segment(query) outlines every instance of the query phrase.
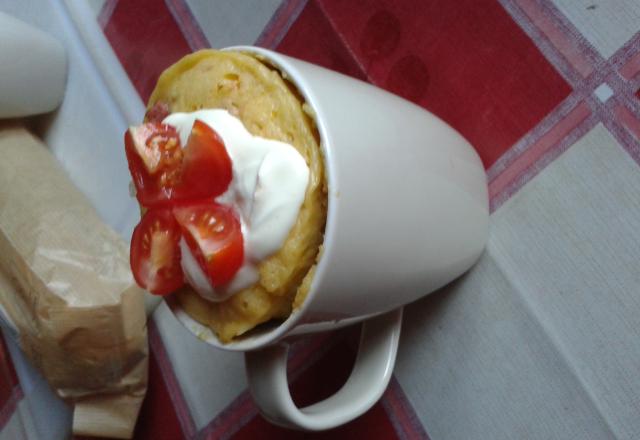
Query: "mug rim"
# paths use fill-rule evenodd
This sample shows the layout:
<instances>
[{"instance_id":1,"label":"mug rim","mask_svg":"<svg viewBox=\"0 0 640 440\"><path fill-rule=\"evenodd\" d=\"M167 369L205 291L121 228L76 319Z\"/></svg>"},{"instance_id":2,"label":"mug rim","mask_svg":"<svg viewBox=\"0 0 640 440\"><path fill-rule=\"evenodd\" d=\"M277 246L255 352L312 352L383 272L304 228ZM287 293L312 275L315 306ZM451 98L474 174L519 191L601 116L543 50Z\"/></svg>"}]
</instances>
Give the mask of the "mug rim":
<instances>
[{"instance_id":1,"label":"mug rim","mask_svg":"<svg viewBox=\"0 0 640 440\"><path fill-rule=\"evenodd\" d=\"M247 351L256 350L273 344L284 338L288 332L296 326L302 317L308 310L318 291L317 284L326 270L327 255L331 253L334 232L337 213L331 196L337 186L338 177L335 166L330 166L333 162L333 156L329 147L331 143L330 137L316 99L309 91L308 84L295 68L287 60L282 58L287 56L271 50L249 45L238 45L223 48L218 50L243 52L259 56L258 60L270 65L286 75L286 79L293 83L299 93L303 96L304 100L313 110L313 119L319 134L319 144L322 155L325 179L327 186L327 209L321 253L317 260L315 273L312 280L306 297L300 307L291 311L290 315L276 327L262 334L252 335L244 339L223 344L210 328L196 321L181 307L175 296L166 297L165 301L180 324L196 337L214 347L229 351Z\"/></svg>"}]
</instances>

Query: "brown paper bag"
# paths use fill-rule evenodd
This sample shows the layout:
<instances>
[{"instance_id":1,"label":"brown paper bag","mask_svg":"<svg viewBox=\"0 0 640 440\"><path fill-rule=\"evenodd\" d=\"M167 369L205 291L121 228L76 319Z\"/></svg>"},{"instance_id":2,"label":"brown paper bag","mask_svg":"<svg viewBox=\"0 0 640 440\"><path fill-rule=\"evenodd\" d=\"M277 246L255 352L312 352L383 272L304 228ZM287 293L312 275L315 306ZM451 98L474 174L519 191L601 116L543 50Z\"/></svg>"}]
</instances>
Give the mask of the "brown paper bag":
<instances>
[{"instance_id":1,"label":"brown paper bag","mask_svg":"<svg viewBox=\"0 0 640 440\"><path fill-rule=\"evenodd\" d=\"M0 128L0 303L17 328L22 349L61 397L74 406L73 434L123 438L131 438L139 410L147 388L148 350L143 293L134 283L130 272L127 246L119 236L102 222L87 199L71 182L45 146L22 128Z\"/></svg>"}]
</instances>

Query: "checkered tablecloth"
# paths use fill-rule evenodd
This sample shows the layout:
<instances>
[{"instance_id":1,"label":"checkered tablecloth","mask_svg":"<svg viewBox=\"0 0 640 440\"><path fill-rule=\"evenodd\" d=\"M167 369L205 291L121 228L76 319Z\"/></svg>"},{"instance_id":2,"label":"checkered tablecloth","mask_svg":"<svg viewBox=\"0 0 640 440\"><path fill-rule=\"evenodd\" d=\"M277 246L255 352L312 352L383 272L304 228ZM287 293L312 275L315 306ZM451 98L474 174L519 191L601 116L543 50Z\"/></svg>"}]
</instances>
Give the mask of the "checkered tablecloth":
<instances>
[{"instance_id":1,"label":"checkered tablecloth","mask_svg":"<svg viewBox=\"0 0 640 440\"><path fill-rule=\"evenodd\" d=\"M268 0L238 1L166 0L90 0L93 16L142 100L146 101L161 70L192 50L238 44L257 44L357 77L398 94L430 110L462 133L480 153L488 174L492 213L489 246L477 266L455 283L407 307L395 376L380 402L358 420L336 430L312 435L273 427L260 416L247 391L241 355L214 350L189 335L162 304L149 323L151 351L150 386L136 432L136 439L246 438L489 439L640 439L640 0ZM357 328L303 340L295 345L288 367L295 401L302 406L337 391L347 377L355 355ZM31 437L28 417L37 417L38 409L27 401L28 392L15 374L4 344L0 359L0 422L3 438ZM8 339L13 357L19 354Z\"/></svg>"}]
</instances>

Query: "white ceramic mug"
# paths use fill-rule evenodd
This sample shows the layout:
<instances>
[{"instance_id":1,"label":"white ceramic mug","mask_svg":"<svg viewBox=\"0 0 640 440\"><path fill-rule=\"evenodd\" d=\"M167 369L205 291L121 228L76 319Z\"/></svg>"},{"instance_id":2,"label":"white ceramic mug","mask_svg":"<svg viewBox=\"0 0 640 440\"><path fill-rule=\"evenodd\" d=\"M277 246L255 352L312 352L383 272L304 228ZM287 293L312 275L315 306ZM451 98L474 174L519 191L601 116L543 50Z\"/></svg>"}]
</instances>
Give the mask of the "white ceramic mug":
<instances>
[{"instance_id":1,"label":"white ceramic mug","mask_svg":"<svg viewBox=\"0 0 640 440\"><path fill-rule=\"evenodd\" d=\"M52 111L61 103L64 94L66 83L67 63L65 50L61 43L44 32L7 14L0 12L0 118L9 118L27 116Z\"/></svg>"},{"instance_id":2,"label":"white ceramic mug","mask_svg":"<svg viewBox=\"0 0 640 440\"><path fill-rule=\"evenodd\" d=\"M261 48L241 46L226 49L243 51L256 55L281 71L294 83L314 112L323 151L328 185L328 209L323 252L305 303L280 325L223 346L211 331L190 318L174 300L169 304L180 321L195 334L210 344L223 349L246 351L245 362L251 392L263 415L276 424L300 429L317 430L329 429L352 420L366 411L381 397L391 377L398 346L403 306L441 287L469 269L482 253L488 234L488 196L485 172L478 155L465 139L441 120L418 106L364 82ZM365 320L354 370L344 387L328 399L302 409L297 408L290 395L286 374L287 342L297 335L334 329Z\"/></svg>"}]
</instances>

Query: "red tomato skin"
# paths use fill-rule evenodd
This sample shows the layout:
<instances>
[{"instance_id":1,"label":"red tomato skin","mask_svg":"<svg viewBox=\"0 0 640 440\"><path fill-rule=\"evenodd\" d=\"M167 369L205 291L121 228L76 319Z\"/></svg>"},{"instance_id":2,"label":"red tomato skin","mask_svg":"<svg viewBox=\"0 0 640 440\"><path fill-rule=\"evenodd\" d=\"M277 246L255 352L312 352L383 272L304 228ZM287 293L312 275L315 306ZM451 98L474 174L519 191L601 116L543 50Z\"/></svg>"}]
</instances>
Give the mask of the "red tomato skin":
<instances>
[{"instance_id":1,"label":"red tomato skin","mask_svg":"<svg viewBox=\"0 0 640 440\"><path fill-rule=\"evenodd\" d=\"M227 189L232 179L232 163L223 141L216 131L200 120L196 120L194 124L185 149L182 166L182 181L180 186L176 191L176 198L194 200L210 197L214 198L224 193Z\"/></svg>"}]
</instances>

